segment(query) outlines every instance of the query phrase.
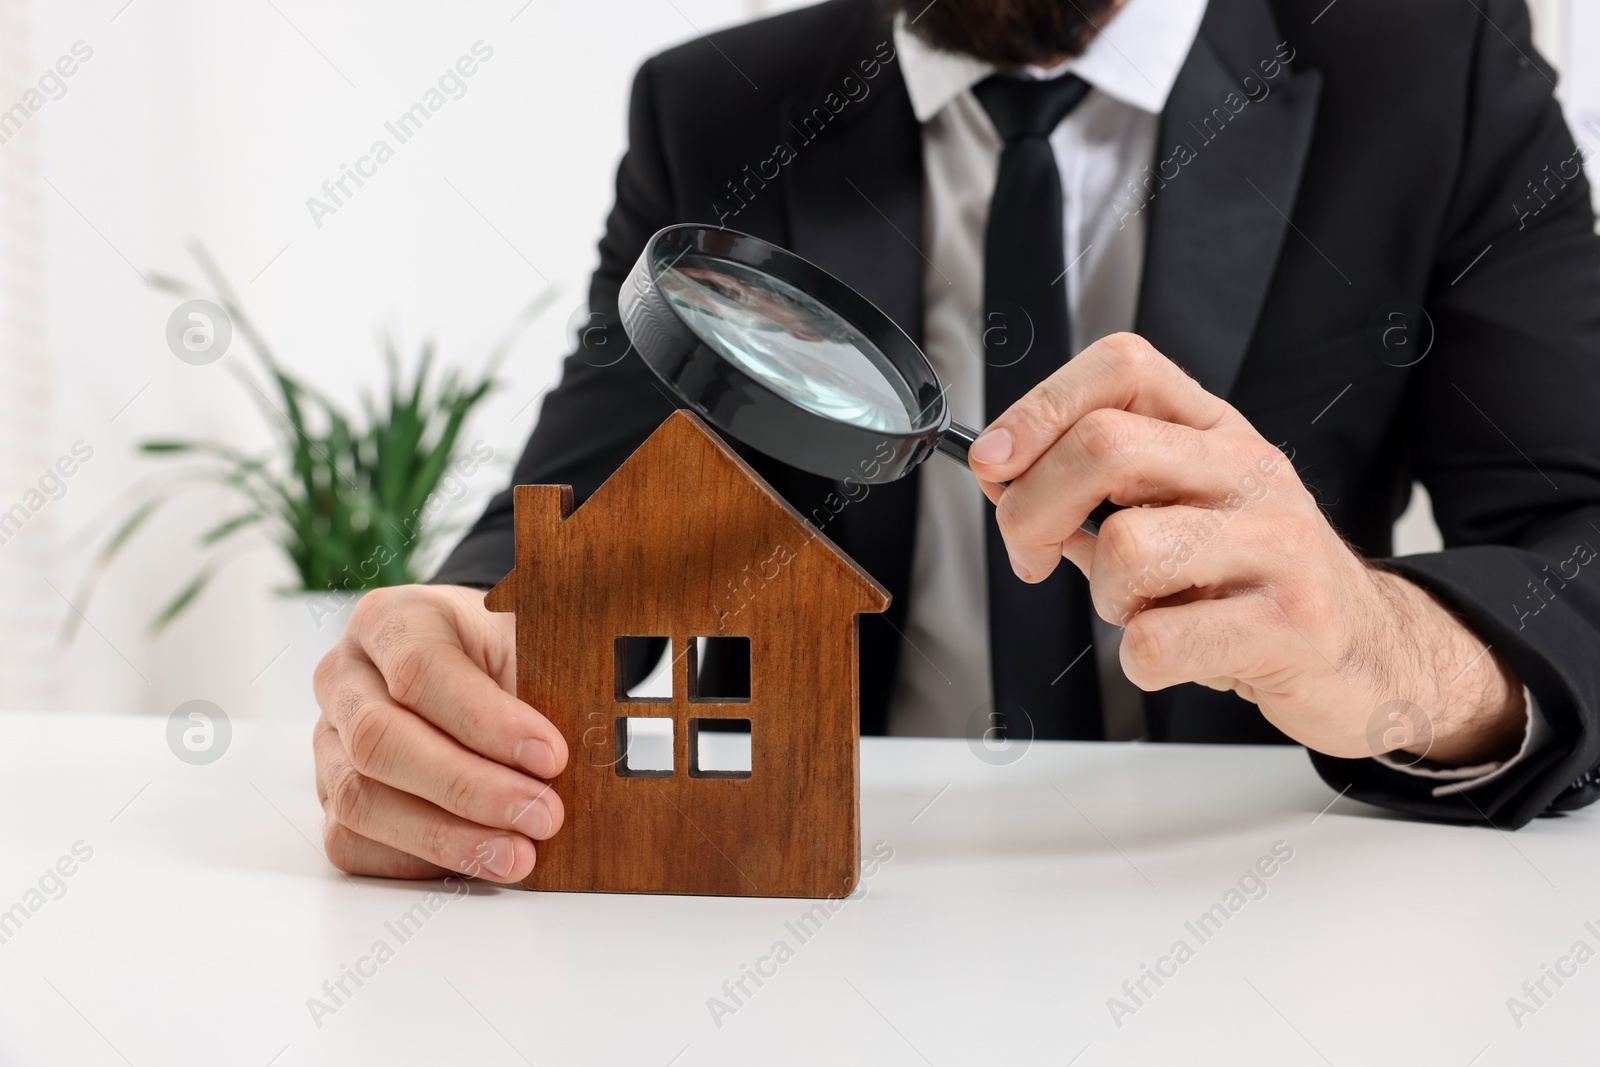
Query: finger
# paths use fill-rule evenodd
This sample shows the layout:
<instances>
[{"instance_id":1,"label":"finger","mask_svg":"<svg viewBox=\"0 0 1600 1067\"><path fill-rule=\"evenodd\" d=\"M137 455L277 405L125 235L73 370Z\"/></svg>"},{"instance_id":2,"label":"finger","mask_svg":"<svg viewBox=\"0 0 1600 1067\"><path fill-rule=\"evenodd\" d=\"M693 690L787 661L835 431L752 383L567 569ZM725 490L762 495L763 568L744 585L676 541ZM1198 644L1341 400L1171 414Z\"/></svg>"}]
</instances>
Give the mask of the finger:
<instances>
[{"instance_id":1,"label":"finger","mask_svg":"<svg viewBox=\"0 0 1600 1067\"><path fill-rule=\"evenodd\" d=\"M420 602L404 587L393 591L375 590L364 596L350 625L357 649L344 646L334 654L358 652L372 662L384 678L389 697L436 725L467 747L499 763L520 768L540 778L551 778L564 768L569 754L564 737L542 714L503 689L487 672L486 665L469 658L460 635L490 624L469 614L473 609L487 616L485 609L465 606L458 600L430 598Z\"/></svg>"},{"instance_id":2,"label":"finger","mask_svg":"<svg viewBox=\"0 0 1600 1067\"><path fill-rule=\"evenodd\" d=\"M320 804L326 804L327 799L326 780L327 767L325 761L339 746L337 735L324 713L318 720L313 731L313 749L317 797ZM330 746L326 740L331 734L335 743Z\"/></svg>"},{"instance_id":3,"label":"finger","mask_svg":"<svg viewBox=\"0 0 1600 1067\"><path fill-rule=\"evenodd\" d=\"M1229 424L1243 424L1244 420L1224 401L1207 391L1142 338L1127 333L1110 335L1092 344L1016 402L986 429L969 451L969 462L978 476L995 482L1012 480L1026 470L1085 415L1099 408L1126 410L1203 430Z\"/></svg>"},{"instance_id":4,"label":"finger","mask_svg":"<svg viewBox=\"0 0 1600 1067\"><path fill-rule=\"evenodd\" d=\"M1266 676L1270 663L1281 661L1287 640L1293 640L1265 595L1248 594L1166 606L1158 604L1134 616L1123 631L1119 658L1126 677L1140 688L1149 692L1185 682L1201 682L1215 688L1231 688L1234 679Z\"/></svg>"},{"instance_id":5,"label":"finger","mask_svg":"<svg viewBox=\"0 0 1600 1067\"><path fill-rule=\"evenodd\" d=\"M1240 465L1224 437L1120 410L1099 409L1086 416L1008 487L997 505L997 519L1015 570L1026 580L1040 581L1051 573L1075 531L1104 499L1126 506L1176 502L1207 502L1228 495L1229 471ZM1257 492L1261 481L1250 473L1243 479Z\"/></svg>"},{"instance_id":6,"label":"finger","mask_svg":"<svg viewBox=\"0 0 1600 1067\"><path fill-rule=\"evenodd\" d=\"M424 799L475 824L514 830L538 841L552 836L563 821L563 805L549 785L471 751L427 721L388 699L383 679L374 666L351 655L342 670L340 688L332 696L329 716L352 766L362 775Z\"/></svg>"},{"instance_id":7,"label":"finger","mask_svg":"<svg viewBox=\"0 0 1600 1067\"><path fill-rule=\"evenodd\" d=\"M1266 470L1280 470L1281 454L1256 436L1202 431L1124 411L1098 408L1079 422L1007 489L996 515L1014 561L1041 579L1053 569L1052 557L1103 499L1127 506L1155 503L1235 504L1242 499L1260 499L1269 491Z\"/></svg>"},{"instance_id":8,"label":"finger","mask_svg":"<svg viewBox=\"0 0 1600 1067\"><path fill-rule=\"evenodd\" d=\"M1069 560L1087 577L1094 553L1095 537L1080 530L1074 530L1059 546L1061 555ZM979 479L979 486L991 503L998 505L1007 488L995 483Z\"/></svg>"},{"instance_id":9,"label":"finger","mask_svg":"<svg viewBox=\"0 0 1600 1067\"><path fill-rule=\"evenodd\" d=\"M326 793L325 810L328 818L360 836L458 874L483 877L500 882L518 882L532 870L536 857L534 843L522 834L479 825L451 814L424 800L361 774L343 752L336 733L322 732L316 740Z\"/></svg>"},{"instance_id":10,"label":"finger","mask_svg":"<svg viewBox=\"0 0 1600 1067\"><path fill-rule=\"evenodd\" d=\"M1125 626L1134 614L1163 599L1194 590L1197 599L1265 584L1278 570L1285 554L1279 524L1246 515L1246 503L1236 508L1200 508L1181 505L1128 509L1114 514L1102 526L1089 570L1091 597L1097 612L1108 622Z\"/></svg>"},{"instance_id":11,"label":"finger","mask_svg":"<svg viewBox=\"0 0 1600 1067\"><path fill-rule=\"evenodd\" d=\"M487 674L505 692L515 694L516 649L515 644L515 617L512 613L488 611L484 604L485 590L471 587L441 585L425 587L431 592L437 590L444 602L444 609L452 613L455 620L455 631L465 654Z\"/></svg>"},{"instance_id":12,"label":"finger","mask_svg":"<svg viewBox=\"0 0 1600 1067\"><path fill-rule=\"evenodd\" d=\"M404 879L435 879L458 873L361 836L333 819L326 819L324 830L324 845L327 856L336 867L349 874Z\"/></svg>"}]
</instances>

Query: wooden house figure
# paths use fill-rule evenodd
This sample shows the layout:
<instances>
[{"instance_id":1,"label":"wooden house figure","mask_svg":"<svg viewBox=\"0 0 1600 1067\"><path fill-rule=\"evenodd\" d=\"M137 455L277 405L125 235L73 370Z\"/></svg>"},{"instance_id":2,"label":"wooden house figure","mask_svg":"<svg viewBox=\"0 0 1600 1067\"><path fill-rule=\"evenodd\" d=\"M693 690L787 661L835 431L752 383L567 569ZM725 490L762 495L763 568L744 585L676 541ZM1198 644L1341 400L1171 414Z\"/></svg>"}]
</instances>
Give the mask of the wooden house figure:
<instances>
[{"instance_id":1,"label":"wooden house figure","mask_svg":"<svg viewBox=\"0 0 1600 1067\"><path fill-rule=\"evenodd\" d=\"M544 890L817 897L844 897L855 887L859 851L858 613L886 610L889 594L801 516L700 420L683 410L671 416L575 511L570 486L538 485L515 487L516 568L485 596L489 610L516 612L517 695L553 721L570 744L569 766L550 783L565 804L565 825L553 839L538 843L538 859L524 886ZM669 639L671 658L671 697L631 698L625 677L630 639ZM717 692L701 676L703 638L747 659L747 692ZM720 728L747 725L750 740L747 770L707 768L702 749ZM671 765L642 768L630 756L638 719L655 719L655 733L671 730Z\"/></svg>"}]
</instances>

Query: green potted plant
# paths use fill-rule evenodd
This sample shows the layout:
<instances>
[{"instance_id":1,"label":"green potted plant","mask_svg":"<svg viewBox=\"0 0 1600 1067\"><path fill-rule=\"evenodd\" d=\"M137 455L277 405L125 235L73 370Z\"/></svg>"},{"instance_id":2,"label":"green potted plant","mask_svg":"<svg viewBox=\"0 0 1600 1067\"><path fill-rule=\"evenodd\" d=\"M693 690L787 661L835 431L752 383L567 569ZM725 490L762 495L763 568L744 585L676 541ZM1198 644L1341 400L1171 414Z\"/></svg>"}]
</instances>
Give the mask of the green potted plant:
<instances>
[{"instance_id":1,"label":"green potted plant","mask_svg":"<svg viewBox=\"0 0 1600 1067\"><path fill-rule=\"evenodd\" d=\"M359 415L285 369L210 256L198 245L192 250L211 290L248 355L230 366L276 433L272 447L253 453L222 440L166 438L141 441L139 451L174 465L136 490L131 506L99 548L75 600L81 612L102 576L138 531L171 500L193 489L217 489L238 502L232 513L197 536L201 566L155 613L149 627L158 634L197 599L229 558L223 550L246 531L262 533L292 567L296 581L279 592L305 600L318 630L367 589L419 581L418 558L448 529L433 521L442 504L441 486L473 472L494 455L482 442L463 450L459 437L470 415L495 386L494 375L518 334L556 298L553 286L524 308L489 356L483 373L471 377L453 369L437 373L433 343L424 344L414 374L407 381L394 340L385 336L381 346L386 376L381 392L361 395ZM170 277L154 276L153 286L192 299L198 290ZM65 635L70 638L81 615L69 612Z\"/></svg>"}]
</instances>

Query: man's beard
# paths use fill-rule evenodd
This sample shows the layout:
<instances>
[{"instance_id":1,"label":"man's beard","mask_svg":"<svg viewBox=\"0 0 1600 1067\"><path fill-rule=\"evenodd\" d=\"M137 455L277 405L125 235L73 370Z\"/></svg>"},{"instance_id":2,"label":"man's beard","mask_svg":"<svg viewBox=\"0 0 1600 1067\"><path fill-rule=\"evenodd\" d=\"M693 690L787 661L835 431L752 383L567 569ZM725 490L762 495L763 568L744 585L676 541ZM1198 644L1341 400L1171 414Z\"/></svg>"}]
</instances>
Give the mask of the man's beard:
<instances>
[{"instance_id":1,"label":"man's beard","mask_svg":"<svg viewBox=\"0 0 1600 1067\"><path fill-rule=\"evenodd\" d=\"M932 0L881 0L890 16L903 14L911 31L929 45L945 51L968 54L1002 69L1028 65L1048 65L1081 53L1118 6L1121 0Z\"/></svg>"}]
</instances>

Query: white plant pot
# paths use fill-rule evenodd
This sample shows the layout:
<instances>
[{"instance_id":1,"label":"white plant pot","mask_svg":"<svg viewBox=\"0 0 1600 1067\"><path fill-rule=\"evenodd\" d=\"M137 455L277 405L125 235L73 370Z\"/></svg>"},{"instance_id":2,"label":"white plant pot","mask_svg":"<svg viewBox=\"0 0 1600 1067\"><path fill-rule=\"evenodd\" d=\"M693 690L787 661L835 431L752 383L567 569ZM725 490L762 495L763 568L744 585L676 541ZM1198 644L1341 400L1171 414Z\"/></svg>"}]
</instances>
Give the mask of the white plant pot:
<instances>
[{"instance_id":1,"label":"white plant pot","mask_svg":"<svg viewBox=\"0 0 1600 1067\"><path fill-rule=\"evenodd\" d=\"M250 684L255 714L263 718L310 722L315 721L318 711L312 687L312 674L317 664L342 636L358 596L335 598L329 595L298 592L273 596L270 603L276 626L275 642L280 652Z\"/></svg>"}]
</instances>

